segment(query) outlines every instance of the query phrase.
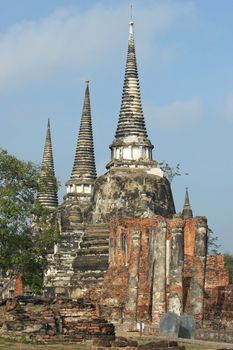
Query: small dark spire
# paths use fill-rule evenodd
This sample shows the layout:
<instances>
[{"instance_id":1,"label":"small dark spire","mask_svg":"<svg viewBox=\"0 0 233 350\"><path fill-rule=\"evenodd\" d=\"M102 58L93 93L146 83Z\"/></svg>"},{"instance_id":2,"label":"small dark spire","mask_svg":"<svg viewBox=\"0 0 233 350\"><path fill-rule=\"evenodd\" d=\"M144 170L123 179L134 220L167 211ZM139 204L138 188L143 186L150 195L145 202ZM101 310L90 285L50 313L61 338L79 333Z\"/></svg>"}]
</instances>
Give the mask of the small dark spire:
<instances>
[{"instance_id":1,"label":"small dark spire","mask_svg":"<svg viewBox=\"0 0 233 350\"><path fill-rule=\"evenodd\" d=\"M73 180L87 181L92 180L92 181L96 179L96 169L94 152L93 137L90 101L89 86L89 82L87 79L86 83L86 87L84 100L81 121L78 138L74 162L71 177L68 184L71 184Z\"/></svg>"},{"instance_id":2,"label":"small dark spire","mask_svg":"<svg viewBox=\"0 0 233 350\"><path fill-rule=\"evenodd\" d=\"M56 209L58 205L57 186L57 182L55 176L53 156L51 136L50 125L50 120L48 119L47 131L42 162L41 167L41 186L40 190L38 194L38 199L41 204L45 207L52 209Z\"/></svg>"},{"instance_id":3,"label":"small dark spire","mask_svg":"<svg viewBox=\"0 0 233 350\"><path fill-rule=\"evenodd\" d=\"M191 218L193 217L193 213L190 205L189 197L188 188L186 188L185 198L183 210L182 214L185 220L186 219Z\"/></svg>"}]
</instances>

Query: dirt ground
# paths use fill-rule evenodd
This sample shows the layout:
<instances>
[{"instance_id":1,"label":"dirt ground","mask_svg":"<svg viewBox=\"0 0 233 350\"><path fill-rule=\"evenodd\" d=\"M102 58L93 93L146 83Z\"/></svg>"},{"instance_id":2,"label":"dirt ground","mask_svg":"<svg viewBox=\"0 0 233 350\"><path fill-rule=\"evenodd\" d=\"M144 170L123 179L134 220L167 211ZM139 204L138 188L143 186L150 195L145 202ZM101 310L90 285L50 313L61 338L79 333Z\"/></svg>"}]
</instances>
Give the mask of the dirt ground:
<instances>
[{"instance_id":1,"label":"dirt ground","mask_svg":"<svg viewBox=\"0 0 233 350\"><path fill-rule=\"evenodd\" d=\"M91 350L92 341L88 341L81 343L65 343L43 344L34 342L30 343L0 336L0 350L62 350ZM186 350L205 350L228 349L233 349L233 344L215 343L193 340L183 340L178 340L179 345L184 345L186 348ZM153 341L159 340L160 339L152 336L144 336L140 337L138 332L118 332L116 336L123 336L129 339L138 340L139 345Z\"/></svg>"},{"instance_id":2,"label":"dirt ground","mask_svg":"<svg viewBox=\"0 0 233 350\"><path fill-rule=\"evenodd\" d=\"M84 343L76 343L68 344L70 343L58 344L33 344L21 342L18 342L0 337L0 350L56 350L90 350L92 342L88 341ZM205 342L201 342L198 344L191 344L184 342L179 342L179 345L184 345L186 348L186 350L214 350L223 348L226 349L226 348L233 349L233 344L229 347L225 345L216 343L211 344ZM149 342L156 339L148 339L142 338L141 340L138 336L129 337L138 340L139 344L142 343Z\"/></svg>"},{"instance_id":3,"label":"dirt ground","mask_svg":"<svg viewBox=\"0 0 233 350\"><path fill-rule=\"evenodd\" d=\"M28 344L20 342L14 342L8 341L5 339L0 338L0 349L3 350L54 350L90 350L91 348L91 344L90 342L84 343L66 344L68 343L62 344Z\"/></svg>"}]
</instances>

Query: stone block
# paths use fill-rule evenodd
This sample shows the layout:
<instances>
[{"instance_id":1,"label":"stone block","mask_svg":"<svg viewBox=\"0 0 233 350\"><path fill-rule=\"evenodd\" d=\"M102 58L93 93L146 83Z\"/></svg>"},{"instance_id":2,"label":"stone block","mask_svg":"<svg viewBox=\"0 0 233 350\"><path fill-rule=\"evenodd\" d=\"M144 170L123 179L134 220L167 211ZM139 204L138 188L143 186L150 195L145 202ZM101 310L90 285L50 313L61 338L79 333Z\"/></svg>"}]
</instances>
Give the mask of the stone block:
<instances>
[{"instance_id":1,"label":"stone block","mask_svg":"<svg viewBox=\"0 0 233 350\"><path fill-rule=\"evenodd\" d=\"M111 342L107 340L101 339L95 339L93 342L93 346L95 346L99 348L99 347L103 347L107 348L111 347Z\"/></svg>"},{"instance_id":2,"label":"stone block","mask_svg":"<svg viewBox=\"0 0 233 350\"><path fill-rule=\"evenodd\" d=\"M127 343L123 341L116 341L112 342L112 347L123 348L125 348L127 345Z\"/></svg>"},{"instance_id":3,"label":"stone block","mask_svg":"<svg viewBox=\"0 0 233 350\"><path fill-rule=\"evenodd\" d=\"M128 340L128 344L127 347L132 347L130 348L134 347L137 348L138 344L138 342L134 340Z\"/></svg>"},{"instance_id":4,"label":"stone block","mask_svg":"<svg viewBox=\"0 0 233 350\"><path fill-rule=\"evenodd\" d=\"M24 328L24 326L22 322L18 321L5 321L4 325L3 326L3 330L12 331L22 331Z\"/></svg>"},{"instance_id":5,"label":"stone block","mask_svg":"<svg viewBox=\"0 0 233 350\"><path fill-rule=\"evenodd\" d=\"M179 347L177 342L176 341L160 340L161 341L154 342L150 342L139 346L138 349L143 350L162 350L170 348L168 349L172 350L173 348L173 350L177 349L178 350L182 350L182 347Z\"/></svg>"},{"instance_id":6,"label":"stone block","mask_svg":"<svg viewBox=\"0 0 233 350\"><path fill-rule=\"evenodd\" d=\"M172 337L177 338L179 333L180 323L180 317L174 313L170 312L165 314L161 317L159 326L160 330L160 335L166 337Z\"/></svg>"},{"instance_id":7,"label":"stone block","mask_svg":"<svg viewBox=\"0 0 233 350\"><path fill-rule=\"evenodd\" d=\"M179 337L182 338L193 339L195 334L195 320L193 316L191 315L185 314L180 316L180 320Z\"/></svg>"},{"instance_id":8,"label":"stone block","mask_svg":"<svg viewBox=\"0 0 233 350\"><path fill-rule=\"evenodd\" d=\"M42 334L46 332L41 332L43 329L43 325L39 324L35 324L33 325L34 324L30 325L23 330L22 333L31 334L35 333Z\"/></svg>"}]
</instances>

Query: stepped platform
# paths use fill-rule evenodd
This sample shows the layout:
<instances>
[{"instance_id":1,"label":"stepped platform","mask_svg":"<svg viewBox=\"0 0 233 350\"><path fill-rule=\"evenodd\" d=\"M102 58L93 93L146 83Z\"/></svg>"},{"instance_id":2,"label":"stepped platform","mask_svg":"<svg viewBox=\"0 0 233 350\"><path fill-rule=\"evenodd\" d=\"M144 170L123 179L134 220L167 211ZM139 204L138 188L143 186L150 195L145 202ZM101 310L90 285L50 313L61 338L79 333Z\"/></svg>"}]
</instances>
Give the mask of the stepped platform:
<instances>
[{"instance_id":1,"label":"stepped platform","mask_svg":"<svg viewBox=\"0 0 233 350\"><path fill-rule=\"evenodd\" d=\"M79 225L76 230L76 232L63 232L61 235L61 239L54 254L50 254L49 260L50 262L50 268L46 276L46 282L45 284L48 291L48 295L61 294L70 297L75 297L83 294L82 293L94 285L96 286L101 285L104 277L104 273L108 270L109 248L109 225L100 223L102 224L97 224ZM72 293L78 289L78 294Z\"/></svg>"},{"instance_id":2,"label":"stepped platform","mask_svg":"<svg viewBox=\"0 0 233 350\"><path fill-rule=\"evenodd\" d=\"M72 285L76 285L84 289L87 289L91 287L91 285L96 284L100 285L103 281L104 275L108 268L109 248L109 228L108 224L94 224L92 225L87 225L85 228L85 232L82 238L82 242L80 244L80 249L77 250L77 255L73 263L74 274L71 279Z\"/></svg>"}]
</instances>

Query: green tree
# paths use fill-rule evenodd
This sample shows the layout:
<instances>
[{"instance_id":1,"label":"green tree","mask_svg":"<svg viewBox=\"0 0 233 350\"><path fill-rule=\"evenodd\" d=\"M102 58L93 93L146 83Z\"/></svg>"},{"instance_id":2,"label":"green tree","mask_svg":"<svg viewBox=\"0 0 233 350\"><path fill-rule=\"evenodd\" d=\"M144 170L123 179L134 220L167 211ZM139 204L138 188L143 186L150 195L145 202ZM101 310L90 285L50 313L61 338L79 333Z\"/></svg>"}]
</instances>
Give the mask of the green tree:
<instances>
[{"instance_id":1,"label":"green tree","mask_svg":"<svg viewBox=\"0 0 233 350\"><path fill-rule=\"evenodd\" d=\"M233 284L233 255L231 254L224 254L224 260L225 266L229 273L229 280L230 284Z\"/></svg>"},{"instance_id":2,"label":"green tree","mask_svg":"<svg viewBox=\"0 0 233 350\"><path fill-rule=\"evenodd\" d=\"M58 237L55 221L51 219L51 215L47 209L43 208L36 199L40 186L44 186L41 181L40 176L40 169L32 163L19 160L5 150L0 149L0 267L3 271L7 271L14 275L20 273L25 281L34 291L38 292L42 285L43 273L47 266L47 261L46 256L53 246ZM33 234L35 231L35 226L40 227L39 234Z\"/></svg>"},{"instance_id":3,"label":"green tree","mask_svg":"<svg viewBox=\"0 0 233 350\"><path fill-rule=\"evenodd\" d=\"M180 176L181 175L180 170L180 166L179 162L175 167L170 166L167 162L163 161L162 162L158 162L158 166L162 169L165 174L165 175L169 181L171 183L176 176Z\"/></svg>"},{"instance_id":4,"label":"green tree","mask_svg":"<svg viewBox=\"0 0 233 350\"><path fill-rule=\"evenodd\" d=\"M218 244L218 238L214 232L213 233L212 229L208 228L207 235L207 254L210 255L219 255L220 253L219 249L221 246L222 245Z\"/></svg>"}]
</instances>

